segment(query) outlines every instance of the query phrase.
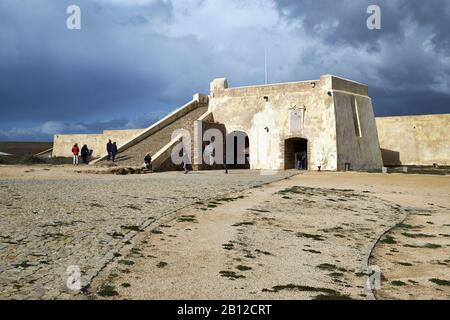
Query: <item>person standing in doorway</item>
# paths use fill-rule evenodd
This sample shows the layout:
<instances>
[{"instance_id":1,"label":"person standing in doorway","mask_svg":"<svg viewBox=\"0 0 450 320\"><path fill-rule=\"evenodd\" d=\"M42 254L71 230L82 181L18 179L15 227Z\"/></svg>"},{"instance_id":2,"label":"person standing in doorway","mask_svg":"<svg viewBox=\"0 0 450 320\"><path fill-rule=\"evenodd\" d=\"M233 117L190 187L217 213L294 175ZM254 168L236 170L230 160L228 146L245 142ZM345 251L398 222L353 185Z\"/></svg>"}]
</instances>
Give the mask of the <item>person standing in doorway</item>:
<instances>
[{"instance_id":1,"label":"person standing in doorway","mask_svg":"<svg viewBox=\"0 0 450 320\"><path fill-rule=\"evenodd\" d=\"M77 144L75 144L72 149L73 157L73 165L78 165L79 163L79 152L80 152L79 148Z\"/></svg>"},{"instance_id":2,"label":"person standing in doorway","mask_svg":"<svg viewBox=\"0 0 450 320\"><path fill-rule=\"evenodd\" d=\"M115 159L118 152L118 150L116 142L115 141L112 145L111 152L111 158L112 162L115 162Z\"/></svg>"},{"instance_id":3,"label":"person standing in doorway","mask_svg":"<svg viewBox=\"0 0 450 320\"><path fill-rule=\"evenodd\" d=\"M83 146L81 150L82 164L86 164L87 166L88 162L88 159L90 151L89 150L86 144L84 145Z\"/></svg>"},{"instance_id":4,"label":"person standing in doorway","mask_svg":"<svg viewBox=\"0 0 450 320\"><path fill-rule=\"evenodd\" d=\"M112 145L112 141L110 139L107 144L107 151L108 157L107 155L107 160L111 160Z\"/></svg>"},{"instance_id":5,"label":"person standing in doorway","mask_svg":"<svg viewBox=\"0 0 450 320\"><path fill-rule=\"evenodd\" d=\"M302 153L298 153L297 152L296 157L297 170L301 170L303 169L302 162Z\"/></svg>"},{"instance_id":6,"label":"person standing in doorway","mask_svg":"<svg viewBox=\"0 0 450 320\"><path fill-rule=\"evenodd\" d=\"M301 170L306 170L306 154L305 152L301 152L300 155Z\"/></svg>"}]
</instances>

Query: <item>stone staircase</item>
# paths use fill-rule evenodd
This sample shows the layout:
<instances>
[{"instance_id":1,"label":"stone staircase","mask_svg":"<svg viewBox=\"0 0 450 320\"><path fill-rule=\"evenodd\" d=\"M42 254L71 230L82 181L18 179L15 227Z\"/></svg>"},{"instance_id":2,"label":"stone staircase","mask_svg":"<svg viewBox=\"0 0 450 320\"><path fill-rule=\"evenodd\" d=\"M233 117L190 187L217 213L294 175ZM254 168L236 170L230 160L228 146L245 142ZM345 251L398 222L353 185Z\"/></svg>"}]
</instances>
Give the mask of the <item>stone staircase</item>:
<instances>
[{"instance_id":1,"label":"stone staircase","mask_svg":"<svg viewBox=\"0 0 450 320\"><path fill-rule=\"evenodd\" d=\"M116 159L116 163L121 166L143 166L145 155L149 152L153 157L172 140L174 131L178 129L187 129L193 138L194 132L194 122L202 116L208 110L208 97L204 95L196 94L192 100L163 119L146 129L139 135L127 142L120 148ZM92 164L102 164L106 163L106 153L103 157Z\"/></svg>"}]
</instances>

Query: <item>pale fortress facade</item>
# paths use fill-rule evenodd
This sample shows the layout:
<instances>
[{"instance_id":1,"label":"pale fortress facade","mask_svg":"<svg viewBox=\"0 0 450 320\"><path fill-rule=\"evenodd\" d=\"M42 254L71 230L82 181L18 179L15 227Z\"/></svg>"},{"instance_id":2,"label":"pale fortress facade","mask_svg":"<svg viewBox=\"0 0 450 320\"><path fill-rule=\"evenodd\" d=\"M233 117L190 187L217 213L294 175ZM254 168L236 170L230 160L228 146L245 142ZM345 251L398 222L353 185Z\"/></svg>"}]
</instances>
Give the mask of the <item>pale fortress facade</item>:
<instances>
[{"instance_id":1,"label":"pale fortress facade","mask_svg":"<svg viewBox=\"0 0 450 320\"><path fill-rule=\"evenodd\" d=\"M351 81L328 75L324 75L319 80L237 88L228 88L225 78L212 81L209 108L216 122L224 124L227 133L238 130L247 133L250 143L250 165L252 169L272 169L277 170L294 168L297 153L306 151L308 168L334 171L344 169L347 162L355 170L367 170L382 169L382 161L373 109L367 86Z\"/></svg>"},{"instance_id":2,"label":"pale fortress facade","mask_svg":"<svg viewBox=\"0 0 450 320\"><path fill-rule=\"evenodd\" d=\"M95 145L94 155L100 157L93 163L104 163L106 156L105 146L109 138L117 142L119 147L118 164L128 166L141 166L146 152L152 153L154 170L180 170L180 164L174 164L171 157L174 151L178 151L184 136L177 133L181 131L191 139L184 139L194 170L217 169L223 166L202 162L204 152L213 131L215 145L221 140L227 156L240 151L246 156L243 164L230 167L270 170L293 169L296 165L299 155L305 155L304 165L309 170L343 170L349 167L353 170L381 170L384 159L386 164L397 147L406 148L400 141L404 133L390 139L386 135L393 131L394 122L375 119L367 85L330 75L322 75L319 80L229 88L227 80L223 78L212 80L209 95L195 94L189 102L146 129L116 131L114 136L105 133L100 135L55 135L53 156L66 156L75 141L79 144ZM432 136L442 142L439 147L448 147L448 131ZM448 149L441 152L439 164L450 164ZM386 148L380 147L379 130L383 135L383 142L390 142ZM423 164L418 152L419 159L410 164ZM434 163L431 155L427 161Z\"/></svg>"}]
</instances>

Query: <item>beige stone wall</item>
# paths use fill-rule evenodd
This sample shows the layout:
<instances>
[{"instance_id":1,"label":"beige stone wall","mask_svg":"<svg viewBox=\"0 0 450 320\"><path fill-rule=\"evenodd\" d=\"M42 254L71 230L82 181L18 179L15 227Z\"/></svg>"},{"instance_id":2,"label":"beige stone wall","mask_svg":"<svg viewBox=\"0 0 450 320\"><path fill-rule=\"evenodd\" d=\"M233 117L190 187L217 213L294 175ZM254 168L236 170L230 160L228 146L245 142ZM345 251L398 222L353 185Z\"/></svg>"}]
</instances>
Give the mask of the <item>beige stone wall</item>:
<instances>
[{"instance_id":1,"label":"beige stone wall","mask_svg":"<svg viewBox=\"0 0 450 320\"><path fill-rule=\"evenodd\" d=\"M119 147L124 143L144 130L142 129L131 129L127 130L106 130L101 134L76 134L54 135L53 150L52 156L57 157L68 157L72 156L71 150L74 144L77 142L80 148L85 144L87 144L88 148L93 150L93 157L95 158L99 157L106 152L106 145L109 139L116 143Z\"/></svg>"},{"instance_id":2,"label":"beige stone wall","mask_svg":"<svg viewBox=\"0 0 450 320\"><path fill-rule=\"evenodd\" d=\"M284 169L284 139L295 137L309 139L308 153L311 157L308 162L314 167L320 165L327 170L336 170L336 152L333 101L326 93L330 83L325 77L320 80L236 88L218 88L218 84L210 86L216 90L211 93L209 109L213 112L215 121L225 124L227 133L237 130L247 133L250 141L250 165L252 169L270 169L275 170ZM296 109L304 106L306 110L304 114L303 129L295 132L291 132L289 126L290 109ZM319 152L323 157L318 158Z\"/></svg>"},{"instance_id":3,"label":"beige stone wall","mask_svg":"<svg viewBox=\"0 0 450 320\"><path fill-rule=\"evenodd\" d=\"M252 169L270 169L279 170L285 168L285 161L291 161L285 158L285 140L292 138L303 138L308 140L308 159L309 169L316 170L320 165L323 170L335 170L342 169L341 163L346 161L343 157L338 158L337 132L340 134L340 140L341 154L359 150L351 159L357 169L372 169L381 167L381 160L372 108L370 100L367 96L367 86L341 78L326 75L317 80L237 88L227 88L227 82L223 79L216 79L211 85L212 90L210 98L209 110L213 112L215 121L225 124L227 133L237 130L246 131L250 140L250 163ZM340 130L336 127L337 115L342 125L348 126L347 114L349 109L340 97L349 93L358 96L361 106L361 118L367 132L366 138L359 140L346 138L348 132ZM293 109L300 113L300 127L292 131L290 117Z\"/></svg>"},{"instance_id":4,"label":"beige stone wall","mask_svg":"<svg viewBox=\"0 0 450 320\"><path fill-rule=\"evenodd\" d=\"M384 117L376 118L379 139L385 165L432 165L435 163L442 165L450 165L450 114L443 114L439 115L408 116L390 117Z\"/></svg>"},{"instance_id":5,"label":"beige stone wall","mask_svg":"<svg viewBox=\"0 0 450 320\"><path fill-rule=\"evenodd\" d=\"M345 170L345 163L349 163L352 170L380 170L383 164L378 141L376 125L372 107L372 103L370 98L366 96L361 96L349 93L338 91L334 91L336 117L337 139L337 164L338 170Z\"/></svg>"}]
</instances>

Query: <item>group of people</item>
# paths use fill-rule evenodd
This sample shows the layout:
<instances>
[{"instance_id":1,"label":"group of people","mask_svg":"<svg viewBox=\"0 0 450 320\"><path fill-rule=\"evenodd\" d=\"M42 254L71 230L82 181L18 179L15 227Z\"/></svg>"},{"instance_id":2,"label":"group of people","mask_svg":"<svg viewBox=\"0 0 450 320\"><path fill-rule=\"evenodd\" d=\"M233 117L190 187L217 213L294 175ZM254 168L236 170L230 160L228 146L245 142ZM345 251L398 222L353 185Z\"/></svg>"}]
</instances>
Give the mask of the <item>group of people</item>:
<instances>
[{"instance_id":1,"label":"group of people","mask_svg":"<svg viewBox=\"0 0 450 320\"><path fill-rule=\"evenodd\" d=\"M110 161L115 162L115 159L118 152L118 148L116 142L112 142L110 139L107 144L107 151L108 157L107 155L107 160L112 160Z\"/></svg>"},{"instance_id":2,"label":"group of people","mask_svg":"<svg viewBox=\"0 0 450 320\"><path fill-rule=\"evenodd\" d=\"M73 165L79 165L79 156L81 155L82 160L82 164L87 164L89 163L89 159L92 153L92 152L85 143L81 149L82 150L79 149L78 144L75 144L72 149L73 159Z\"/></svg>"},{"instance_id":3,"label":"group of people","mask_svg":"<svg viewBox=\"0 0 450 320\"><path fill-rule=\"evenodd\" d=\"M84 144L80 151L80 149L77 143L72 147L73 161L73 165L79 165L79 157L81 156L82 160L82 164L89 164L90 160L91 155L92 157L93 150L90 150L86 144ZM107 148L108 160L112 160L114 162L117 154L118 152L118 148L116 142L113 143L110 139L107 144Z\"/></svg>"}]
</instances>

